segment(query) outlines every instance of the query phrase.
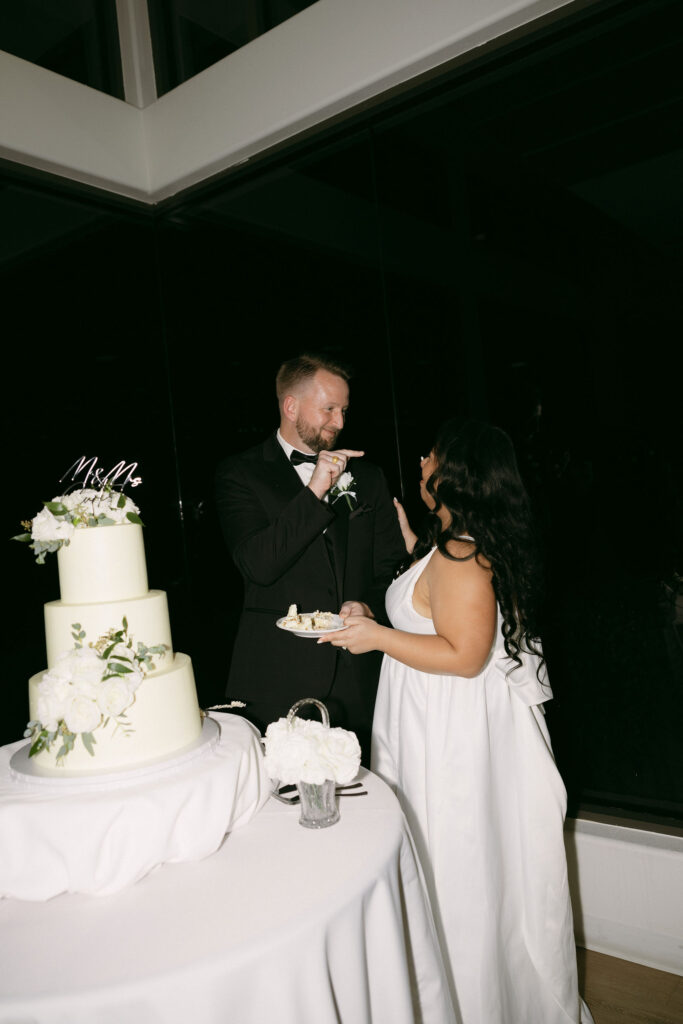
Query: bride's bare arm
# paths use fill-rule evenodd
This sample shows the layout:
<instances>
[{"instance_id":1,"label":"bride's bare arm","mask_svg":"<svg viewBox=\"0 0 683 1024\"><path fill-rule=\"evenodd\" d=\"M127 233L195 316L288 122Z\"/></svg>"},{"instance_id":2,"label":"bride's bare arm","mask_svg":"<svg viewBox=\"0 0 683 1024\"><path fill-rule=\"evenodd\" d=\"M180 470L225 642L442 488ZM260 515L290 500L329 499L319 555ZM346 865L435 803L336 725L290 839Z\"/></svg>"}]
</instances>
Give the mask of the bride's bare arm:
<instances>
[{"instance_id":1,"label":"bride's bare arm","mask_svg":"<svg viewBox=\"0 0 683 1024\"><path fill-rule=\"evenodd\" d=\"M417 540L417 536L410 526L406 513L402 504L394 496L393 500L397 515L399 524L406 548L407 554L412 554L414 548Z\"/></svg>"},{"instance_id":2,"label":"bride's bare arm","mask_svg":"<svg viewBox=\"0 0 683 1024\"><path fill-rule=\"evenodd\" d=\"M481 566L473 559L466 562L452 562L436 551L423 574L436 635L416 634L384 627L366 618L349 616L346 630L322 638L322 642L330 642L355 654L378 650L417 670L434 674L450 674L467 677L476 676L482 669L492 645L496 626L496 602L489 570Z\"/></svg>"}]
</instances>

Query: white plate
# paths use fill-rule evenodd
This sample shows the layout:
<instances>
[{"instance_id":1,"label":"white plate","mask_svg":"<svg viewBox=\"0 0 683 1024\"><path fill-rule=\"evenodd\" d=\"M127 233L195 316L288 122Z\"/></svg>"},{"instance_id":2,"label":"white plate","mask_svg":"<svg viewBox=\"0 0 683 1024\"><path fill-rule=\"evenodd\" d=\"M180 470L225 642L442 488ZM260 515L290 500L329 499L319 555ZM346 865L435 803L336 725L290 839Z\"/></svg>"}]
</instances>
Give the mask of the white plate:
<instances>
[{"instance_id":1,"label":"white plate","mask_svg":"<svg viewBox=\"0 0 683 1024\"><path fill-rule=\"evenodd\" d=\"M294 630L283 625L286 617L282 617L276 621L276 625L281 629L296 636L307 638L316 638L339 630L345 628L342 619L337 615L333 615L333 626L327 629L307 630ZM312 613L304 613L299 614L308 615L312 615Z\"/></svg>"}]
</instances>

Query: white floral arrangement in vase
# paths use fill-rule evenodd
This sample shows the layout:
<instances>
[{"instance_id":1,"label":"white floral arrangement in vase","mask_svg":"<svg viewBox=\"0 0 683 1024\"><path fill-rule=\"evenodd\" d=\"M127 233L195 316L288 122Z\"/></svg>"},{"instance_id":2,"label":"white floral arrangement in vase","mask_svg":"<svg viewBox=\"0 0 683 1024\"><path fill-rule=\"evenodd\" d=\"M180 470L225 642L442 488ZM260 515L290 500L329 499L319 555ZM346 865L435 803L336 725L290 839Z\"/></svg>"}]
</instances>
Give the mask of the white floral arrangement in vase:
<instances>
[{"instance_id":1,"label":"white floral arrangement in vase","mask_svg":"<svg viewBox=\"0 0 683 1024\"><path fill-rule=\"evenodd\" d=\"M32 739L29 758L44 750L50 750L54 742L62 741L56 756L59 765L73 748L78 737L93 757L96 739L93 733L100 726L105 727L112 718L125 735L132 732L124 712L135 701L135 695L147 672L154 669L152 655L163 655L168 648L164 643L151 647L139 642L134 650L125 616L120 630L109 630L93 644L84 645L85 633L78 622L72 625L75 648L61 655L38 683L37 719L28 723L24 736Z\"/></svg>"},{"instance_id":2,"label":"white floral arrangement in vase","mask_svg":"<svg viewBox=\"0 0 683 1024\"><path fill-rule=\"evenodd\" d=\"M339 817L336 801L335 786L350 783L356 776L360 767L361 749L355 733L341 728L330 728L327 708L314 698L303 698L292 707L287 716L269 724L264 739L266 773L276 784L296 785L302 805L301 824L312 828L325 827L336 822ZM305 720L296 717L296 711L305 704L314 704L321 712L323 721Z\"/></svg>"},{"instance_id":3,"label":"white floral arrangement in vase","mask_svg":"<svg viewBox=\"0 0 683 1024\"><path fill-rule=\"evenodd\" d=\"M43 503L44 507L33 519L22 522L25 532L11 539L27 543L36 553L37 564L44 564L46 554L56 551L64 545L68 545L76 529L132 523L142 525L138 507L127 495L113 490L107 485L99 490L88 488L76 490Z\"/></svg>"},{"instance_id":4,"label":"white floral arrangement in vase","mask_svg":"<svg viewBox=\"0 0 683 1024\"><path fill-rule=\"evenodd\" d=\"M339 728L327 728L320 722L295 718L291 722L286 718L281 718L267 727L265 738L265 768L270 778L284 784L297 784L301 782L320 785L328 780L341 785L351 782L358 773L361 754L359 743L355 733Z\"/></svg>"}]
</instances>

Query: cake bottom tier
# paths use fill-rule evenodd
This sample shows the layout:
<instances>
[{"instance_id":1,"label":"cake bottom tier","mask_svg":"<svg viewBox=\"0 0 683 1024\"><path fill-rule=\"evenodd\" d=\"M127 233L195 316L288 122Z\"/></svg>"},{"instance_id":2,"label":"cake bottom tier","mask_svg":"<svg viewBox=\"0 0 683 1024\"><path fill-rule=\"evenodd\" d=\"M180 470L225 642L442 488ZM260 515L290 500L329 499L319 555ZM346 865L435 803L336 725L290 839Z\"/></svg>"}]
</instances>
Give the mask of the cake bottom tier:
<instances>
[{"instance_id":1,"label":"cake bottom tier","mask_svg":"<svg viewBox=\"0 0 683 1024\"><path fill-rule=\"evenodd\" d=\"M197 740L201 733L202 724L191 660L186 654L175 653L172 667L146 678L136 692L134 702L126 711L126 732L111 718L105 726L100 726L93 731L94 755L90 754L79 737L61 765L57 766L56 755L61 745L57 739L49 751L43 750L32 759L42 769L59 774L85 773L92 774L130 768L173 754ZM36 717L38 686L43 676L42 671L29 679L29 708L31 720Z\"/></svg>"}]
</instances>

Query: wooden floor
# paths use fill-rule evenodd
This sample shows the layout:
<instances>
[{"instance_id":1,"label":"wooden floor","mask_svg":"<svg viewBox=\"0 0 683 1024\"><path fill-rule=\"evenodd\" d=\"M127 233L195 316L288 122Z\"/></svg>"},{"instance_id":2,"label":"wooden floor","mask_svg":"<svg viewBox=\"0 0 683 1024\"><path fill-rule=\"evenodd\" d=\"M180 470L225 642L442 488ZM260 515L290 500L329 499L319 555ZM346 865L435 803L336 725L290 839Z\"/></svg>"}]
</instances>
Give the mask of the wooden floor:
<instances>
[{"instance_id":1,"label":"wooden floor","mask_svg":"<svg viewBox=\"0 0 683 1024\"><path fill-rule=\"evenodd\" d=\"M593 1015L596 1024L683 1024L683 977L657 970L592 951L577 949L580 990Z\"/></svg>"}]
</instances>

